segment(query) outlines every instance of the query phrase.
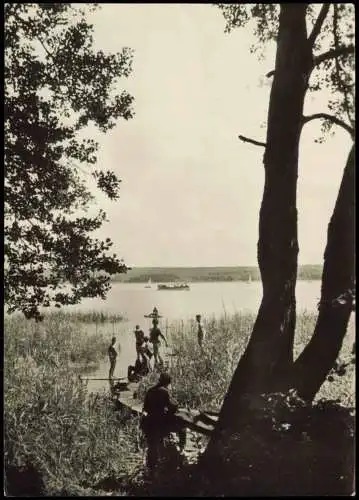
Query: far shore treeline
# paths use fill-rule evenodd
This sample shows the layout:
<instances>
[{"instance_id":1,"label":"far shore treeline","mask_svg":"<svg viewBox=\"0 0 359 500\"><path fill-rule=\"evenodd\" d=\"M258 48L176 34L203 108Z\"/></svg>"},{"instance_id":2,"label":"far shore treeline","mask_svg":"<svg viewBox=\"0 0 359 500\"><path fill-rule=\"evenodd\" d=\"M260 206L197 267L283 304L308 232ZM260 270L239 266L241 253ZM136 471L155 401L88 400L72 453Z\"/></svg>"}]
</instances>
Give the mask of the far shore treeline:
<instances>
[{"instance_id":1,"label":"far shore treeline","mask_svg":"<svg viewBox=\"0 0 359 500\"><path fill-rule=\"evenodd\" d=\"M116 282L139 283L145 283L150 280L155 283L164 282L182 281L191 282L205 282L212 281L216 282L229 281L247 281L249 280L256 281L260 280L260 273L258 267L242 266L236 267L133 267L125 274L117 274L112 277L112 281ZM303 265L298 267L298 280L320 280L322 273L322 265Z\"/></svg>"}]
</instances>

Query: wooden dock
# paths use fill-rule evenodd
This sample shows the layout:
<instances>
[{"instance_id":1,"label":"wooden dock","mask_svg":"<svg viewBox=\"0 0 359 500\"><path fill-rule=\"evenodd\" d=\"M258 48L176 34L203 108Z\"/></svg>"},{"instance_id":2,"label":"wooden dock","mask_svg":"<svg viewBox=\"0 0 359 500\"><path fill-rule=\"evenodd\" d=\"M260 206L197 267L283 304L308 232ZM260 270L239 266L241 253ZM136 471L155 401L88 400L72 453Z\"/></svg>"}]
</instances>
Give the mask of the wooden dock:
<instances>
[{"instance_id":1,"label":"wooden dock","mask_svg":"<svg viewBox=\"0 0 359 500\"><path fill-rule=\"evenodd\" d=\"M101 390L110 390L115 405L119 408L125 409L128 413L137 416L141 414L143 404L137 397L139 382L129 382L126 376L118 377L113 378L111 382L105 375L107 370L101 370L91 376L82 376L78 377L85 383L92 382L100 386ZM212 433L218 419L218 412L212 411L207 411L191 410L180 408L176 414L183 422L186 427L193 432L208 436ZM164 363L164 368L168 370L172 360L177 354L170 349L163 353Z\"/></svg>"},{"instance_id":2,"label":"wooden dock","mask_svg":"<svg viewBox=\"0 0 359 500\"><path fill-rule=\"evenodd\" d=\"M175 415L182 420L185 427L194 432L209 436L211 434L218 419L218 412L191 410L180 408ZM120 409L122 408L128 411L135 416L139 416L142 412L142 402L137 399L138 383L132 382L121 382L115 386L112 392L114 400Z\"/></svg>"}]
</instances>

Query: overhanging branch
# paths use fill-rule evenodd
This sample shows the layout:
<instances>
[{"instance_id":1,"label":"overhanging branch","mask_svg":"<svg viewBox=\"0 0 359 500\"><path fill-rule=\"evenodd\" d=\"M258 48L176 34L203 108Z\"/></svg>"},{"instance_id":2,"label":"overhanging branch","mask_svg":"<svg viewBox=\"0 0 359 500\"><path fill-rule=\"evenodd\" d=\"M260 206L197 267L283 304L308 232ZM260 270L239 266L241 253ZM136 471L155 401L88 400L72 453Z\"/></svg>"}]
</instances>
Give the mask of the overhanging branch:
<instances>
[{"instance_id":1,"label":"overhanging branch","mask_svg":"<svg viewBox=\"0 0 359 500\"><path fill-rule=\"evenodd\" d=\"M353 127L352 127L333 115L332 115L325 113L316 113L316 114L305 116L303 116L302 123L304 124L317 119L322 119L330 121L335 124L341 127L345 130L350 134L353 139L354 137L354 132L355 134Z\"/></svg>"},{"instance_id":2,"label":"overhanging branch","mask_svg":"<svg viewBox=\"0 0 359 500\"><path fill-rule=\"evenodd\" d=\"M253 144L257 146L266 147L266 143L254 140L254 139L249 138L242 135L239 135L238 137L241 141L246 142Z\"/></svg>"},{"instance_id":3,"label":"overhanging branch","mask_svg":"<svg viewBox=\"0 0 359 500\"><path fill-rule=\"evenodd\" d=\"M318 36L320 32L325 19L328 13L329 9L331 5L330 3L324 3L321 8L320 12L316 21L314 25L311 33L308 38L308 44L312 49Z\"/></svg>"},{"instance_id":4,"label":"overhanging branch","mask_svg":"<svg viewBox=\"0 0 359 500\"><path fill-rule=\"evenodd\" d=\"M314 57L314 62L313 67L317 66L326 61L330 59L332 59L345 55L353 54L355 52L355 48L352 44L348 46L342 46L337 48L331 49L319 55ZM275 75L275 70L272 70L265 75L268 79L269 78Z\"/></svg>"},{"instance_id":5,"label":"overhanging branch","mask_svg":"<svg viewBox=\"0 0 359 500\"><path fill-rule=\"evenodd\" d=\"M353 124L352 123L350 111L350 102L348 94L348 90L346 86L343 81L342 75L343 69L338 58L336 58L335 61L336 78L338 86L338 88L342 93L344 97L345 109L349 123ZM334 45L335 49L340 49L340 38L338 30L339 30L339 15L338 4L333 5L334 10L333 17L333 31Z\"/></svg>"},{"instance_id":6,"label":"overhanging branch","mask_svg":"<svg viewBox=\"0 0 359 500\"><path fill-rule=\"evenodd\" d=\"M343 46L336 48L330 50L319 55L314 58L314 66L316 66L327 60L335 58L344 55L353 54L355 49L353 45L349 45L351 46Z\"/></svg>"},{"instance_id":7,"label":"overhanging branch","mask_svg":"<svg viewBox=\"0 0 359 500\"><path fill-rule=\"evenodd\" d=\"M325 19L329 11L331 5L330 3L326 3L322 5L320 12L311 32L308 38L308 44L312 49L318 36L320 32ZM318 65L328 59L337 57L343 55L354 53L354 46L345 46L332 49L314 58L314 66ZM267 78L274 76L274 69L266 74Z\"/></svg>"}]
</instances>

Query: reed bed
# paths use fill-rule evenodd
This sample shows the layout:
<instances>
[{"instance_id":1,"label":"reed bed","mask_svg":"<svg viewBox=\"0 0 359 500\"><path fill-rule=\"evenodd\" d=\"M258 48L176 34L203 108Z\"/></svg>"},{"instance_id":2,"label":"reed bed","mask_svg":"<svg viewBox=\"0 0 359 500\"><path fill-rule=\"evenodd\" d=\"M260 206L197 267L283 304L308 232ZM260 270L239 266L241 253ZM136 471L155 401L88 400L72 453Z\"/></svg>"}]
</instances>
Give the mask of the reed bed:
<instances>
[{"instance_id":1,"label":"reed bed","mask_svg":"<svg viewBox=\"0 0 359 500\"><path fill-rule=\"evenodd\" d=\"M356 319L352 318L339 358L318 394L314 405L303 405L292 392L288 395L277 393L263 396L261 403L239 435L229 434L223 437L220 448L215 451L210 467L217 473L196 478L191 496L262 496L267 493L272 496L297 494L324 496L334 494L341 495L351 495L354 475L354 421L355 405L353 345ZM167 335L177 356L173 357L169 367L172 378L172 392L181 407L218 410L230 383L233 372L247 344L255 319L252 314L235 314L217 319L211 318L205 322L207 336L203 354L197 344L195 323L177 323L169 326ZM298 315L293 357L298 356L309 340L317 319L316 314L304 311ZM157 381L158 374L152 373L140 383L139 395L143 397L148 387ZM175 488L178 493L181 487L180 481Z\"/></svg>"},{"instance_id":2,"label":"reed bed","mask_svg":"<svg viewBox=\"0 0 359 500\"><path fill-rule=\"evenodd\" d=\"M118 314L102 311L91 310L87 311L82 311L76 310L72 311L67 310L66 312L62 311L52 311L49 313L45 313L45 317L50 317L55 318L60 321L64 320L67 321L78 322L84 324L93 324L116 323L126 321L126 316L123 314Z\"/></svg>"},{"instance_id":3,"label":"reed bed","mask_svg":"<svg viewBox=\"0 0 359 500\"><path fill-rule=\"evenodd\" d=\"M39 478L37 490L33 492L35 496L45 494L50 496L65 495L75 496L95 493L93 487L106 477L128 472L123 458L134 452L136 441L135 436L137 427L134 420L124 424L113 411L113 406L107 395L89 396L86 388L76 374L73 365L85 368L102 360L107 350L108 338L101 334L91 334L70 314L49 314L42 323L29 322L18 316L5 318L5 353L4 376L5 383L4 416L5 463L9 489L25 486L23 478L31 471L29 484Z\"/></svg>"},{"instance_id":4,"label":"reed bed","mask_svg":"<svg viewBox=\"0 0 359 500\"><path fill-rule=\"evenodd\" d=\"M198 347L195 322L176 322L169 325L167 336L175 356L171 357L169 369L172 379L172 391L180 406L192 408L218 409L221 405L225 394L229 386L233 373L248 342L255 320L255 315L248 313L237 313L233 315L224 314L221 318L212 317L205 320L206 336L205 346L203 354ZM333 370L328 379L323 385L315 400L339 400L346 406L354 406L354 364L350 363L345 373L340 376ZM296 359L310 339L316 323L317 314L306 311L298 313L296 328L296 334L294 344L294 358ZM355 319L352 318L339 358L338 365L351 359L355 332ZM157 380L157 375L152 373L141 382L139 389L139 395L142 399L147 388Z\"/></svg>"},{"instance_id":5,"label":"reed bed","mask_svg":"<svg viewBox=\"0 0 359 500\"><path fill-rule=\"evenodd\" d=\"M101 362L106 354L110 332L100 333L87 323L88 318L104 317L99 312L81 316L71 313L58 312L47 314L42 324L29 321L17 315L5 317L5 355L4 372L5 388L4 411L5 468L8 478L15 472L14 484L23 485L22 472L32 470L41 478L41 486L33 494L55 496L101 495L101 485L115 478L110 489L120 495L126 494L126 486L120 486L119 477L125 478L125 485L134 470L131 458L136 455L138 421L134 418L126 421L113 411L113 405L106 394L90 395L76 374L75 368L82 370ZM255 319L255 314L238 313L230 316L226 314L219 318L206 318L205 326L207 332L204 353L198 349L195 322L176 322L168 325L167 336L175 356L171 357L169 369L172 376L172 392L181 406L200 409L219 409L234 370L247 344ZM318 395L318 399L337 400L351 407L354 402L354 365L350 365L346 372L340 375L334 370ZM295 358L309 340L317 315L305 312L298 315L295 343ZM348 360L352 354L355 326L352 318L339 360ZM138 393L143 398L146 389L157 381L158 374L153 372L141 382Z\"/></svg>"}]
</instances>

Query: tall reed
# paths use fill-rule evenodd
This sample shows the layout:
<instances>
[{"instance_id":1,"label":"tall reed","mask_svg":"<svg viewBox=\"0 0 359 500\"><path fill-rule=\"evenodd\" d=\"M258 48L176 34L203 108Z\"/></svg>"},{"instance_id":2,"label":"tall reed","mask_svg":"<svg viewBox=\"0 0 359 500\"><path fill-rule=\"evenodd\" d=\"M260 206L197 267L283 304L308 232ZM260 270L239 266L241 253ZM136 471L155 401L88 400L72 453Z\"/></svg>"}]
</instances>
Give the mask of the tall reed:
<instances>
[{"instance_id":1,"label":"tall reed","mask_svg":"<svg viewBox=\"0 0 359 500\"><path fill-rule=\"evenodd\" d=\"M203 353L199 348L197 340L196 327L194 320L186 323L176 322L169 325L167 335L171 345L174 356L170 357L169 373L172 379L172 391L179 404L184 407L195 408L218 409L221 405L240 357L243 353L248 342L255 320L255 315L248 313L238 313L231 315L224 314L221 318L209 318L205 321L206 337ZM340 399L344 404L351 406L354 401L354 365L349 363L347 370L341 376L330 374L328 379L323 385L316 399ZM296 333L294 345L294 357L296 358L308 342L314 330L317 314L301 310L297 317ZM355 321L352 317L339 358L339 363L346 362L351 358L351 352L354 340ZM141 382L138 393L143 398L146 390L149 386L157 381L158 375L152 373Z\"/></svg>"},{"instance_id":2,"label":"tall reed","mask_svg":"<svg viewBox=\"0 0 359 500\"><path fill-rule=\"evenodd\" d=\"M89 335L79 322L74 322L72 317L64 314L59 322L59 315L49 315L40 325L16 316L5 319L5 352L4 375L5 384L4 415L5 471L16 470L18 474L16 483L21 483L21 471L30 467L41 476L43 483L42 494L55 495L75 495L89 493L98 482L111 475L118 476L129 472L125 459L136 451L136 423L131 421L125 424L119 420L107 395L88 396L86 388L72 369L74 360L84 368L101 360L106 352L108 340L103 335L95 334Z\"/></svg>"}]
</instances>

